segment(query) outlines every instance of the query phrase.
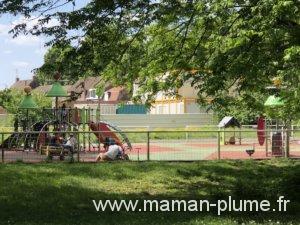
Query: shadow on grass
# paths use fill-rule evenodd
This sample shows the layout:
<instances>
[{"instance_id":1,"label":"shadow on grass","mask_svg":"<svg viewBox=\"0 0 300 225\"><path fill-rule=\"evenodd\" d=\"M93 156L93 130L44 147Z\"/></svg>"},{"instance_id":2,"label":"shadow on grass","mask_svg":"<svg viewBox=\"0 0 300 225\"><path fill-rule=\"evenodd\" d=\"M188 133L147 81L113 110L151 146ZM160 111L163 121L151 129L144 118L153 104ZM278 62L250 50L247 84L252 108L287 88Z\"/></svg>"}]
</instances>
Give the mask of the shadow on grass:
<instances>
[{"instance_id":1,"label":"shadow on grass","mask_svg":"<svg viewBox=\"0 0 300 225\"><path fill-rule=\"evenodd\" d=\"M238 162L168 163L116 163L94 164L48 164L28 165L20 164L0 165L0 214L1 224L128 224L232 224L247 223L251 221L261 222L270 220L275 221L299 223L300 219L299 211L300 207L300 164L291 162L268 163L247 161L243 162ZM220 199L227 199L229 194L235 199L269 199L274 205L278 196L282 195L291 200L291 204L286 213L224 213L221 217L217 217L216 212L212 211L208 213L176 212L171 213L161 212L96 212L92 200L108 199L112 200L173 199L206 199L214 201ZM141 189L130 189L134 182L141 182ZM99 187L93 187L89 180L100 182ZM122 185L128 185L128 191L118 191ZM152 192L155 184L162 188L159 192ZM101 181L107 185L102 188ZM174 190L172 193L168 189Z\"/></svg>"}]
</instances>

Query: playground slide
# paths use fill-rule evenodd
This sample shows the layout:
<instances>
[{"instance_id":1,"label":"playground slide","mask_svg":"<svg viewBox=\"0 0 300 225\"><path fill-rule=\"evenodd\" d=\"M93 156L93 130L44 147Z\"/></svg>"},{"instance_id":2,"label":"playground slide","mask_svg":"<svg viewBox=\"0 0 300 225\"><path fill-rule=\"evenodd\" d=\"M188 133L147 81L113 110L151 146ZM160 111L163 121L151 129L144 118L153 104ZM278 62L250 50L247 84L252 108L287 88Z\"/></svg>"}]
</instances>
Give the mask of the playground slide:
<instances>
[{"instance_id":1,"label":"playground slide","mask_svg":"<svg viewBox=\"0 0 300 225\"><path fill-rule=\"evenodd\" d=\"M128 148L131 150L131 144L125 134L121 133L118 129L107 123L101 121L96 123L92 122L89 123L90 129L95 132L94 133L98 139L100 143L104 143L106 138L113 138L119 146L120 145L124 150L124 146L122 141L116 134L116 132L120 134L123 138L126 143ZM97 131L101 131L101 133L99 132ZM114 130L116 131L113 131Z\"/></svg>"}]
</instances>

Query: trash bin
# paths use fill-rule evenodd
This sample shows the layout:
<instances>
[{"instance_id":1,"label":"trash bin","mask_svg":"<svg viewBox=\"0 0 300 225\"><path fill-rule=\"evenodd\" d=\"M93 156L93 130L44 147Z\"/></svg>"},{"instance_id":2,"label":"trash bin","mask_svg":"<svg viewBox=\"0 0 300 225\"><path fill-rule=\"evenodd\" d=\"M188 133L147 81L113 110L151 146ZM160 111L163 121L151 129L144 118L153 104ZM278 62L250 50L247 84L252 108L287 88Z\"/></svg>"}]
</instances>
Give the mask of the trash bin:
<instances>
[{"instance_id":1,"label":"trash bin","mask_svg":"<svg viewBox=\"0 0 300 225\"><path fill-rule=\"evenodd\" d=\"M282 134L281 132L277 132L272 135L272 156L283 156L283 147Z\"/></svg>"}]
</instances>

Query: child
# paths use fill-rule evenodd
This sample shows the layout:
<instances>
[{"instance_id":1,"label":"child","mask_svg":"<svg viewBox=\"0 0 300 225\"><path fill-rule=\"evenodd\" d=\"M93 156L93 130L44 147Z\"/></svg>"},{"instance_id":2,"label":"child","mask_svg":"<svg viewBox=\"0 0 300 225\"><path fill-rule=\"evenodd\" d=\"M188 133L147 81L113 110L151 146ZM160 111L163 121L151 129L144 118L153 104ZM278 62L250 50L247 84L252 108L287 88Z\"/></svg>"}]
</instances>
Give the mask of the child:
<instances>
[{"instance_id":1,"label":"child","mask_svg":"<svg viewBox=\"0 0 300 225\"><path fill-rule=\"evenodd\" d=\"M62 146L67 149L72 153L73 153L77 143L77 141L73 134L70 134L70 136L66 143Z\"/></svg>"}]
</instances>

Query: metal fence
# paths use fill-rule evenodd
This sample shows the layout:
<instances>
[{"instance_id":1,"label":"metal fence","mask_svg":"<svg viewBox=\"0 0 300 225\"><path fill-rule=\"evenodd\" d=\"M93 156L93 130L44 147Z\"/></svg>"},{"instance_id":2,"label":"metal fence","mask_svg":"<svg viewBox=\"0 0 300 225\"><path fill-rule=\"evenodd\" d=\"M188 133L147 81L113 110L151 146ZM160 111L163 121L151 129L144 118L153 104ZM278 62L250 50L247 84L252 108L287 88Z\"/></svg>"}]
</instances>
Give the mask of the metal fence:
<instances>
[{"instance_id":1,"label":"metal fence","mask_svg":"<svg viewBox=\"0 0 300 225\"><path fill-rule=\"evenodd\" d=\"M152 160L159 161L187 161L227 159L268 159L274 157L300 158L300 130L275 130L261 131L260 136L264 143L259 143L256 130L217 130L195 131L188 130L174 131L127 131L120 135L120 139L123 139L125 134L130 142L132 147L127 153L132 161L148 161ZM44 141L42 145L39 139L59 133L63 137L68 137L71 132L46 131L48 132L20 132L16 133L10 132L0 132L1 150L1 162L31 162L31 163L48 161L57 162L62 160L58 155L53 156L50 161L44 150L50 145ZM72 131L78 141L76 150L73 155L66 154L63 160L71 160L83 162L94 162L98 154L104 151L103 144L99 142L95 136L106 132Z\"/></svg>"}]
</instances>

